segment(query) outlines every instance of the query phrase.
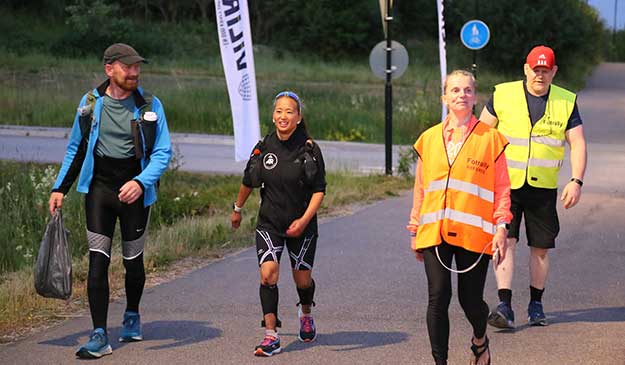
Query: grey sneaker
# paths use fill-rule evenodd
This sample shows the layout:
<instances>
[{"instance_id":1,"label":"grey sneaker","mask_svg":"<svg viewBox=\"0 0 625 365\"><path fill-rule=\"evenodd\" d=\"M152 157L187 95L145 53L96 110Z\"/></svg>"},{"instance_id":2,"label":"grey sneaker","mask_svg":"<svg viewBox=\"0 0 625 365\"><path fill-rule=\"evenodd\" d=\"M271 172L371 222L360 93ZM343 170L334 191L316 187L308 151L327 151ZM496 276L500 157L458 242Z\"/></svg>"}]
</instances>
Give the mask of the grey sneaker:
<instances>
[{"instance_id":1,"label":"grey sneaker","mask_svg":"<svg viewBox=\"0 0 625 365\"><path fill-rule=\"evenodd\" d=\"M500 302L496 309L492 310L488 318L488 324L495 327L503 329L514 329L514 313L510 305L504 302Z\"/></svg>"},{"instance_id":2,"label":"grey sneaker","mask_svg":"<svg viewBox=\"0 0 625 365\"><path fill-rule=\"evenodd\" d=\"M530 301L528 308L528 324L531 326L547 326L548 324L546 317L544 313L542 303L538 301Z\"/></svg>"}]
</instances>

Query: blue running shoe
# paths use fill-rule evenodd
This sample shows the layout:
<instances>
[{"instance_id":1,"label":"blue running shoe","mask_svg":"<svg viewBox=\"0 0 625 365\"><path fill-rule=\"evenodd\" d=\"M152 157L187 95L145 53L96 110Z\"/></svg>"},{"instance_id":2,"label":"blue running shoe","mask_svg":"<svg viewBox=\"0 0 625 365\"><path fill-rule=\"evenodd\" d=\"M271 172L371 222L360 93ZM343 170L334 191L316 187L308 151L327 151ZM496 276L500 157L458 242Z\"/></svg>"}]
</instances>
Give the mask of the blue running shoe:
<instances>
[{"instance_id":1,"label":"blue running shoe","mask_svg":"<svg viewBox=\"0 0 625 365\"><path fill-rule=\"evenodd\" d=\"M270 335L265 335L264 339L259 345L255 347L254 355L259 356L268 357L281 352L280 341L279 337L277 337Z\"/></svg>"},{"instance_id":2,"label":"blue running shoe","mask_svg":"<svg viewBox=\"0 0 625 365\"><path fill-rule=\"evenodd\" d=\"M514 313L510 305L504 302L500 302L496 309L492 310L488 317L488 324L495 327L503 329L514 329Z\"/></svg>"},{"instance_id":3,"label":"blue running shoe","mask_svg":"<svg viewBox=\"0 0 625 365\"><path fill-rule=\"evenodd\" d=\"M543 309L542 303L538 301L530 301L528 308L528 324L531 326L547 326L548 324Z\"/></svg>"},{"instance_id":4,"label":"blue running shoe","mask_svg":"<svg viewBox=\"0 0 625 365\"><path fill-rule=\"evenodd\" d=\"M80 347L76 353L76 357L88 359L99 358L105 355L108 355L112 353L112 349L109 343L108 338L103 328L96 328L89 337L89 341L84 345Z\"/></svg>"},{"instance_id":5,"label":"blue running shoe","mask_svg":"<svg viewBox=\"0 0 625 365\"><path fill-rule=\"evenodd\" d=\"M128 311L124 313L123 326L120 337L119 338L119 342L129 342L140 341L143 339L141 329L141 324L140 317L139 313Z\"/></svg>"}]
</instances>

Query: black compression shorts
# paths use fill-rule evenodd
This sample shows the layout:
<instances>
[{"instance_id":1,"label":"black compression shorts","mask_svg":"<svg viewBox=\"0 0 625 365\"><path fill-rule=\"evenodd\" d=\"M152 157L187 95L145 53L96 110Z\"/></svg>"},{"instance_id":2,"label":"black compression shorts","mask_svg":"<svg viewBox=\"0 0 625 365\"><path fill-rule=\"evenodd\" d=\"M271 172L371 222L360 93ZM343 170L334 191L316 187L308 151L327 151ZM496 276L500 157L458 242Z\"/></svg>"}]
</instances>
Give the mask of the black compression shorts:
<instances>
[{"instance_id":1,"label":"black compression shorts","mask_svg":"<svg viewBox=\"0 0 625 365\"><path fill-rule=\"evenodd\" d=\"M292 268L296 270L312 270L316 248L316 244L318 236L317 234L305 235L296 238L280 236L274 233L257 229L256 232L256 246L259 266L268 261L280 262L281 254L285 247L288 251Z\"/></svg>"}]
</instances>

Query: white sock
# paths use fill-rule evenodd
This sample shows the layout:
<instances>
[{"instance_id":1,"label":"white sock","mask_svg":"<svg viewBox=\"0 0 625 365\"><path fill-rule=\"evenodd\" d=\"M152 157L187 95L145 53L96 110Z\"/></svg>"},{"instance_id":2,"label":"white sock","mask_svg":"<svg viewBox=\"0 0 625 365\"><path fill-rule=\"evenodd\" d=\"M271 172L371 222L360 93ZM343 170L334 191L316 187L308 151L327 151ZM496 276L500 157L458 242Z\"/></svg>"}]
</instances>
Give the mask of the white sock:
<instances>
[{"instance_id":1,"label":"white sock","mask_svg":"<svg viewBox=\"0 0 625 365\"><path fill-rule=\"evenodd\" d=\"M279 337L277 331L275 330L266 329L265 332L265 336L270 335L268 336L272 336L276 338L278 338Z\"/></svg>"},{"instance_id":2,"label":"white sock","mask_svg":"<svg viewBox=\"0 0 625 365\"><path fill-rule=\"evenodd\" d=\"M303 313L301 305L298 308L298 317L301 317L299 318L306 316L312 316L312 313L306 313L308 314Z\"/></svg>"}]
</instances>

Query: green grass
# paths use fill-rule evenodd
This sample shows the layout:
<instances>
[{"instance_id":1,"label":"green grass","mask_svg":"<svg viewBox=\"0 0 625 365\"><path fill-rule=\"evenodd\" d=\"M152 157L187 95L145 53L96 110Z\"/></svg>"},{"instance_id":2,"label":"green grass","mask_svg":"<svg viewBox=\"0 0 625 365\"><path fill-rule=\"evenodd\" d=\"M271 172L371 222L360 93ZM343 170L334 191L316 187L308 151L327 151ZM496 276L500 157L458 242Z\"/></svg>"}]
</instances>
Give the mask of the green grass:
<instances>
[{"instance_id":1,"label":"green grass","mask_svg":"<svg viewBox=\"0 0 625 365\"><path fill-rule=\"evenodd\" d=\"M0 219L0 286L0 343L9 339L6 335L18 333L24 329L86 306L85 284L88 268L88 253L83 205L83 196L72 190L65 199L63 207L64 222L71 233L69 237L73 258L74 291L70 302L62 302L40 297L34 292L32 272L39 244L48 219L47 199L59 166L0 161L0 207L4 213ZM259 200L258 192L254 191L246 203L241 229L234 231L230 228L231 203L237 194L242 177L186 173L174 169L168 171L161 180L159 199L152 209L149 237L146 244L145 259L147 271L152 274L167 270L172 263L184 258L204 258L217 257L231 250L252 245ZM331 173L327 175L328 191L319 213L320 217L334 216L353 210L353 205L358 206L397 195L410 188L413 182L409 179L381 175L359 176L342 173ZM121 264L120 239L118 235L114 239L110 282L113 290L123 289L123 268Z\"/></svg>"},{"instance_id":2,"label":"green grass","mask_svg":"<svg viewBox=\"0 0 625 365\"><path fill-rule=\"evenodd\" d=\"M373 75L366 60L360 63L346 61L334 64L311 60L303 56L283 56L276 58L271 51L262 48L255 57L260 118L262 133L267 133L270 127L272 99L278 90L289 89L298 92L303 100L305 117L311 133L318 139L384 143L384 82ZM97 59L80 60L51 58L39 54L20 56L5 54L0 56L0 105L3 111L1 124L34 125L70 127L78 101L85 91L99 84L105 78ZM232 125L230 107L222 68L219 58L211 58L203 64L196 61L155 61L143 68L141 83L164 102L170 128L173 132L189 132L232 135ZM393 141L397 144L411 144L424 129L438 121L440 112L438 71L436 67L415 63L410 66L404 75L393 82Z\"/></svg>"},{"instance_id":3,"label":"green grass","mask_svg":"<svg viewBox=\"0 0 625 365\"><path fill-rule=\"evenodd\" d=\"M305 116L310 132L318 139L383 143L385 122L384 101L384 82L373 75L366 59L361 62L345 61L330 63L303 55L279 54L267 47L257 46L255 56L261 131L265 135L271 127L271 111L273 96L280 90L289 89L298 92L303 99ZM84 92L103 81L105 75L97 58L76 59L51 57L44 54L19 55L5 53L0 55L0 107L3 112L0 124L35 125L70 127L77 104ZM164 103L170 129L174 132L189 132L232 135L231 111L219 53L207 59L155 59L142 70L142 85L159 97ZM424 56L420 58L415 56L404 75L393 82L393 144L411 144L424 129L440 121L440 77L437 63ZM521 66L517 75L503 75L478 69L478 115L496 83L523 78ZM591 70L580 62L559 71L557 83L574 91L583 87L585 78ZM451 46L449 70L457 66L458 50ZM433 46L425 43L423 47Z\"/></svg>"},{"instance_id":4,"label":"green grass","mask_svg":"<svg viewBox=\"0 0 625 365\"><path fill-rule=\"evenodd\" d=\"M0 236L4 238L0 246L0 274L32 266L49 216L48 203L49 194L59 166L0 161L0 209L5 212L0 219ZM198 233L195 238L188 238L197 243L208 244L226 241L229 233L229 219L230 206L238 191L241 177L232 175L194 174L171 169L162 176L158 202L152 207L150 229L155 232L174 225L185 219L214 220L208 228L202 228L205 234ZM373 175L365 177L346 174L329 174L327 178L330 189L320 213L327 214L337 207L345 206L351 202L365 203L385 197L386 193L377 191L376 186L380 186L393 193L409 187L404 179ZM83 204L83 196L72 189L64 200L63 211L65 224L71 233L72 251L75 257L83 255L87 252ZM248 201L245 211L254 212L258 207L258 196L254 195ZM250 227L254 225L256 216L249 212L246 217Z\"/></svg>"}]
</instances>

